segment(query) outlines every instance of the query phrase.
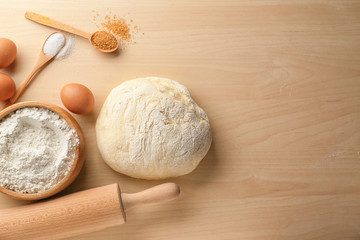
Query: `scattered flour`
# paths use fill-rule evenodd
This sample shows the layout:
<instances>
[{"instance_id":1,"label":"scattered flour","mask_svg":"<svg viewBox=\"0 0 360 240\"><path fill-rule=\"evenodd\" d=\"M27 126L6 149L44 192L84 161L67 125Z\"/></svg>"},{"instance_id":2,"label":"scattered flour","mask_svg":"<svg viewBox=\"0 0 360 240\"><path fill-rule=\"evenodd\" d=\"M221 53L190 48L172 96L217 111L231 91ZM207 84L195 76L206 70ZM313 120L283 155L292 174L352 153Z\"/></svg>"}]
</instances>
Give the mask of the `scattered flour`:
<instances>
[{"instance_id":1,"label":"scattered flour","mask_svg":"<svg viewBox=\"0 0 360 240\"><path fill-rule=\"evenodd\" d=\"M72 52L74 48L74 39L73 35L68 34L64 34L66 39L65 45L63 47L58 53L55 57L56 60L62 60L68 57Z\"/></svg>"},{"instance_id":2,"label":"scattered flour","mask_svg":"<svg viewBox=\"0 0 360 240\"><path fill-rule=\"evenodd\" d=\"M79 139L75 129L72 129L63 117L53 111L39 107L26 107L17 110L6 117L0 122L0 186L19 193L36 193L43 192L53 187L61 181L68 173L72 166L76 152L76 148L79 143Z\"/></svg>"}]
</instances>

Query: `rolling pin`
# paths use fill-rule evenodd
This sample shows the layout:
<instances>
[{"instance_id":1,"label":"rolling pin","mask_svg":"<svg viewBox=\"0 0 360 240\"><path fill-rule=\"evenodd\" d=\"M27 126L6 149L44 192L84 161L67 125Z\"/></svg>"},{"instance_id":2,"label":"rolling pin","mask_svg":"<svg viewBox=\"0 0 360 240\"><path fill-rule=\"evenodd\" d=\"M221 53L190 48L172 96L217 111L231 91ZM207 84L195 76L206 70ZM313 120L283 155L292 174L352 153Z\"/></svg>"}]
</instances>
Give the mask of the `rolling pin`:
<instances>
[{"instance_id":1,"label":"rolling pin","mask_svg":"<svg viewBox=\"0 0 360 240\"><path fill-rule=\"evenodd\" d=\"M120 225L126 223L126 211L137 205L148 203L153 203L167 201L174 199L180 194L180 190L177 184L173 183L165 183L148 189L141 192L130 194L120 192L119 184L113 184L78 192L54 199L12 208L0 210L0 240L25 239L61 239L103 229L109 227Z\"/></svg>"}]
</instances>

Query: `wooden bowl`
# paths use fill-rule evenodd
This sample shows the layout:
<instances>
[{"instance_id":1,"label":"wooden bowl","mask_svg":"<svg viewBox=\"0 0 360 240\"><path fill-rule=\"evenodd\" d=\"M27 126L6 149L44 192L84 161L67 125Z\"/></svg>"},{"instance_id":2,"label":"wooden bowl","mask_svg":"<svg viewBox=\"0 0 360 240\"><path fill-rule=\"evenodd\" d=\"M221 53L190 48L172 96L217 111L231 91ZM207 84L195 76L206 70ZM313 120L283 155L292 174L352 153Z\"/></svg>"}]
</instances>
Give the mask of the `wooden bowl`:
<instances>
[{"instance_id":1,"label":"wooden bowl","mask_svg":"<svg viewBox=\"0 0 360 240\"><path fill-rule=\"evenodd\" d=\"M9 114L13 112L18 109L28 107L40 107L48 109L53 111L57 113L63 117L67 122L71 128L76 130L80 141L80 143L76 148L76 152L74 161L72 166L68 174L56 185L52 188L40 193L20 193L4 188L0 186L0 192L10 196L16 199L25 200L38 200L46 198L54 195L59 192L63 190L71 184L79 174L84 162L85 144L85 140L81 129L79 125L75 119L65 110L55 105L41 102L32 101L30 102L23 102L12 105L6 108L0 112L0 121Z\"/></svg>"}]
</instances>

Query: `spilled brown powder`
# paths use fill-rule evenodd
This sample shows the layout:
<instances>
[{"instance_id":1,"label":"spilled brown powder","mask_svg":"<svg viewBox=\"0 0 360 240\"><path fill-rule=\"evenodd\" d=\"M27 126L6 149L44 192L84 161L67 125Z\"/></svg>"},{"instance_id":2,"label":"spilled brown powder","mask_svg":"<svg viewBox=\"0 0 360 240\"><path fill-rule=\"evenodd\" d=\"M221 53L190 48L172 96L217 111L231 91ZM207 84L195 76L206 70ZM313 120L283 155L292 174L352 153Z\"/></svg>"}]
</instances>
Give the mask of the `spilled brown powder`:
<instances>
[{"instance_id":1,"label":"spilled brown powder","mask_svg":"<svg viewBox=\"0 0 360 240\"><path fill-rule=\"evenodd\" d=\"M113 49L117 47L117 39L111 34L107 32L103 31L97 31L92 37L92 43L97 47L103 50L109 50Z\"/></svg>"},{"instance_id":2,"label":"spilled brown powder","mask_svg":"<svg viewBox=\"0 0 360 240\"><path fill-rule=\"evenodd\" d=\"M99 19L100 15L98 11L93 11L93 21L96 25L99 30L105 31L111 33L117 39L119 43L119 47L123 49L128 45L137 43L134 40L134 35L138 34L140 30L139 25L134 25L134 21L132 18L126 19L125 17L121 17L117 15L112 13L110 8L108 8L104 17L103 20ZM144 33L141 34L144 35Z\"/></svg>"},{"instance_id":3,"label":"spilled brown powder","mask_svg":"<svg viewBox=\"0 0 360 240\"><path fill-rule=\"evenodd\" d=\"M130 41L131 37L130 28L128 24L126 23L125 19L119 17L115 14L111 17L110 15L106 15L105 17L105 21L102 23L101 24L106 30L112 33L118 37L119 37L121 41Z\"/></svg>"}]
</instances>

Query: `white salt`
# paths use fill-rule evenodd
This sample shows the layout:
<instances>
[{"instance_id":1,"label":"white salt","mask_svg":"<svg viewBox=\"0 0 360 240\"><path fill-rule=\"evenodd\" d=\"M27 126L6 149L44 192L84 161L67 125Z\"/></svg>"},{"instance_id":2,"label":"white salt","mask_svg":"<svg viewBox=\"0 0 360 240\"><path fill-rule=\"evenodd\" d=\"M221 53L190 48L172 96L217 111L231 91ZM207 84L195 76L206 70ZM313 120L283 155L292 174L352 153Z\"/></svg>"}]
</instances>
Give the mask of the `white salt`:
<instances>
[{"instance_id":1,"label":"white salt","mask_svg":"<svg viewBox=\"0 0 360 240\"><path fill-rule=\"evenodd\" d=\"M60 50L64 47L65 43L65 36L61 33L55 33L48 37L48 38L45 43L43 49L44 54L50 57L52 57L59 53Z\"/></svg>"},{"instance_id":2,"label":"white salt","mask_svg":"<svg viewBox=\"0 0 360 240\"><path fill-rule=\"evenodd\" d=\"M72 53L74 46L74 39L73 35L68 34L64 34L66 39L65 45L63 47L58 53L55 58L55 60L62 60L66 58Z\"/></svg>"}]
</instances>

